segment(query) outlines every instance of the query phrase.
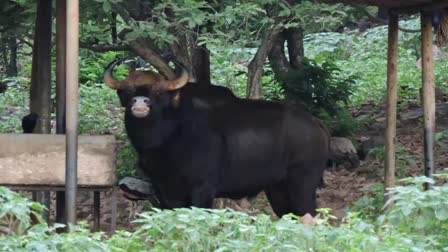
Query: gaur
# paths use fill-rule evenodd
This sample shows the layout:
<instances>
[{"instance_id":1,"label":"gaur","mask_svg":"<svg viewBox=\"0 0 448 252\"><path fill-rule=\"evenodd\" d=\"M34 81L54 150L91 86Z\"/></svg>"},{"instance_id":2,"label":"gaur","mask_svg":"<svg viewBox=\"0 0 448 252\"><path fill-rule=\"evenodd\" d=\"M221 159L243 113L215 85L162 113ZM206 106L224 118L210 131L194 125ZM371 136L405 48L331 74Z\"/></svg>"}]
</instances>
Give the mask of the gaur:
<instances>
[{"instance_id":1,"label":"gaur","mask_svg":"<svg viewBox=\"0 0 448 252\"><path fill-rule=\"evenodd\" d=\"M234 199L245 197L252 197L264 189L275 213L279 216L289 213L300 215L316 213L316 191L325 169L329 153L329 135L322 123L300 107L282 103L269 101L242 99L235 97L227 88L188 82L188 73L182 65L175 62L178 76L175 80L168 80L158 73L147 71L132 71L125 80L116 80L112 74L114 66L121 62L115 61L106 68L104 78L106 84L117 91L121 103L125 108L125 127L131 143L137 151L140 167L151 180L162 208L195 207L211 208L214 197L228 197Z\"/></svg>"}]
</instances>

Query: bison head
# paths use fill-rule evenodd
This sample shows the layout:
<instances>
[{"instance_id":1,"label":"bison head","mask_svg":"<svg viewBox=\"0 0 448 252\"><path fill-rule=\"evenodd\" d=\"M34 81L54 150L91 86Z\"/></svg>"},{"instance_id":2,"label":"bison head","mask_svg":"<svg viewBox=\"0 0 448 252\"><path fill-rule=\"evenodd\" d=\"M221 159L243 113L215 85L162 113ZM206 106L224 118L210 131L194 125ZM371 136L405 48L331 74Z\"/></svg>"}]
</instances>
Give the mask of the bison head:
<instances>
[{"instance_id":1,"label":"bison head","mask_svg":"<svg viewBox=\"0 0 448 252\"><path fill-rule=\"evenodd\" d=\"M176 102L178 98L178 94L177 90L183 87L188 81L189 77L186 69L177 61L173 61L180 70L178 76L175 80L168 80L160 74L150 71L142 71L136 70L129 73L128 77L122 80L115 79L113 76L113 71L114 67L122 63L124 60L118 60L111 63L106 67L104 75L104 82L111 88L116 90L122 104L134 117L141 118L147 117L152 109L160 109Z\"/></svg>"}]
</instances>

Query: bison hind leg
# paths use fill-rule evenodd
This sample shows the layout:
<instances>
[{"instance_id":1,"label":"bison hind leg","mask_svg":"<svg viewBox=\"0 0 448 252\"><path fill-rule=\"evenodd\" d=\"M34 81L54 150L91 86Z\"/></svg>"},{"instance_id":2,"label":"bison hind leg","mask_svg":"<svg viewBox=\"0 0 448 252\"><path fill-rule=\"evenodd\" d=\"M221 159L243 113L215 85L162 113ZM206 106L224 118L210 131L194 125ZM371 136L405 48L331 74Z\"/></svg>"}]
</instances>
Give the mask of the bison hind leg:
<instances>
[{"instance_id":1,"label":"bison hind leg","mask_svg":"<svg viewBox=\"0 0 448 252\"><path fill-rule=\"evenodd\" d=\"M286 180L283 180L274 185L271 186L266 189L265 192L267 196L271 206L276 215L280 218L284 215L292 212L291 211L289 200L288 189L288 185Z\"/></svg>"},{"instance_id":2,"label":"bison hind leg","mask_svg":"<svg viewBox=\"0 0 448 252\"><path fill-rule=\"evenodd\" d=\"M302 166L290 167L288 174L288 196L289 194L291 212L299 216L302 216L308 213L314 216L316 215L316 206L317 208L316 199L316 192L321 182L324 168L325 168L325 163L320 164L315 162L313 165L306 166Z\"/></svg>"}]
</instances>

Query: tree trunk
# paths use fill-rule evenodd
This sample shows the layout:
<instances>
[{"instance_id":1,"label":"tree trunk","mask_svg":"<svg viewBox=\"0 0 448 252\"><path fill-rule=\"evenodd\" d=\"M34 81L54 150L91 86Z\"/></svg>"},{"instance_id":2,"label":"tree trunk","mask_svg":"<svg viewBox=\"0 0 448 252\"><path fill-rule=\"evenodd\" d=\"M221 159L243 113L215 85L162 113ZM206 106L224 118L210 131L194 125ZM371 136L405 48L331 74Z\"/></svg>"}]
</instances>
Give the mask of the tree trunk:
<instances>
[{"instance_id":1,"label":"tree trunk","mask_svg":"<svg viewBox=\"0 0 448 252\"><path fill-rule=\"evenodd\" d=\"M291 66L296 69L301 69L303 65L304 52L303 41L303 29L299 28L293 28L285 30L285 34L288 48L288 52Z\"/></svg>"},{"instance_id":2,"label":"tree trunk","mask_svg":"<svg viewBox=\"0 0 448 252\"><path fill-rule=\"evenodd\" d=\"M117 31L117 14L116 12L112 12L111 15L111 20L110 24L111 34L112 43L115 44L117 43L118 36Z\"/></svg>"},{"instance_id":3,"label":"tree trunk","mask_svg":"<svg viewBox=\"0 0 448 252\"><path fill-rule=\"evenodd\" d=\"M9 76L17 76L18 72L17 65L17 42L15 37L12 37L8 39L9 55L9 60L6 71L8 77Z\"/></svg>"},{"instance_id":4,"label":"tree trunk","mask_svg":"<svg viewBox=\"0 0 448 252\"><path fill-rule=\"evenodd\" d=\"M274 44L268 55L271 67L274 73L275 77L281 84L285 92L286 97L293 102L301 103L301 100L298 95L298 90L304 90L306 87L301 86L305 84L298 82L298 80L302 73L304 53L303 44L303 30L298 28L285 30L275 37ZM285 42L287 42L287 46L289 59L286 57L285 48Z\"/></svg>"},{"instance_id":5,"label":"tree trunk","mask_svg":"<svg viewBox=\"0 0 448 252\"><path fill-rule=\"evenodd\" d=\"M206 84L211 84L210 69L210 55L208 49L204 46L200 46L192 48L191 61L192 62L191 67L191 72L197 83Z\"/></svg>"},{"instance_id":6,"label":"tree trunk","mask_svg":"<svg viewBox=\"0 0 448 252\"><path fill-rule=\"evenodd\" d=\"M51 129L50 123L51 109L51 50L52 2L51 0L39 0L37 3L36 24L34 38L31 81L30 94L30 111L35 112L39 117L33 133L50 133ZM37 193L37 200L41 202L49 209L50 203L50 197L49 192ZM48 220L49 216L47 210L42 213L44 218Z\"/></svg>"},{"instance_id":7,"label":"tree trunk","mask_svg":"<svg viewBox=\"0 0 448 252\"><path fill-rule=\"evenodd\" d=\"M260 99L262 96L262 80L263 66L265 62L267 56L273 45L276 32L272 31L267 31L265 36L261 44L256 53L251 61L248 66L248 76L246 93L246 97L252 99Z\"/></svg>"}]
</instances>

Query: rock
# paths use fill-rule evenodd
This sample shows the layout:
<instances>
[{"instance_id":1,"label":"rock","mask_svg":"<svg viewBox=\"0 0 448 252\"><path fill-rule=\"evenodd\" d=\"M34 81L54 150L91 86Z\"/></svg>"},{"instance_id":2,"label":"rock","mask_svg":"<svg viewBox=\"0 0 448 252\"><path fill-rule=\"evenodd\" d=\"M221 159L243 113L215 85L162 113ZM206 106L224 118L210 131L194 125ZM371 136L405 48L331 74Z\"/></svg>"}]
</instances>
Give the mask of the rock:
<instances>
[{"instance_id":1,"label":"rock","mask_svg":"<svg viewBox=\"0 0 448 252\"><path fill-rule=\"evenodd\" d=\"M249 209L251 205L251 204L246 198L242 198L244 199L237 200L237 204L243 209Z\"/></svg>"},{"instance_id":2,"label":"rock","mask_svg":"<svg viewBox=\"0 0 448 252\"><path fill-rule=\"evenodd\" d=\"M423 116L423 109L421 108L416 108L411 110L410 110L404 113L401 113L399 116L401 121L413 120L419 118Z\"/></svg>"},{"instance_id":3,"label":"rock","mask_svg":"<svg viewBox=\"0 0 448 252\"><path fill-rule=\"evenodd\" d=\"M379 117L374 119L376 120L374 121L379 122L385 122L386 121L386 117Z\"/></svg>"},{"instance_id":4,"label":"rock","mask_svg":"<svg viewBox=\"0 0 448 252\"><path fill-rule=\"evenodd\" d=\"M310 227L314 226L317 222L315 218L313 217L308 213L306 214L305 215L301 217L301 223L308 227Z\"/></svg>"},{"instance_id":5,"label":"rock","mask_svg":"<svg viewBox=\"0 0 448 252\"><path fill-rule=\"evenodd\" d=\"M381 147L385 145L385 139L383 135L375 135L377 136L372 136L362 140L359 151L358 150L359 158L362 160L366 160L368 156L369 151L374 148Z\"/></svg>"},{"instance_id":6,"label":"rock","mask_svg":"<svg viewBox=\"0 0 448 252\"><path fill-rule=\"evenodd\" d=\"M351 169L356 169L359 165L359 160L356 149L350 139L342 137L332 137L331 139L330 150L330 155L331 159L336 165L340 164L349 163Z\"/></svg>"},{"instance_id":7,"label":"rock","mask_svg":"<svg viewBox=\"0 0 448 252\"><path fill-rule=\"evenodd\" d=\"M155 192L149 179L145 178L125 177L118 182L118 187L126 198L132 200L146 200L150 201L153 206L159 206L159 202L156 196L155 197Z\"/></svg>"},{"instance_id":8,"label":"rock","mask_svg":"<svg viewBox=\"0 0 448 252\"><path fill-rule=\"evenodd\" d=\"M4 107L9 113L13 114L21 110L20 109L19 107L16 107L10 104L5 104Z\"/></svg>"}]
</instances>

